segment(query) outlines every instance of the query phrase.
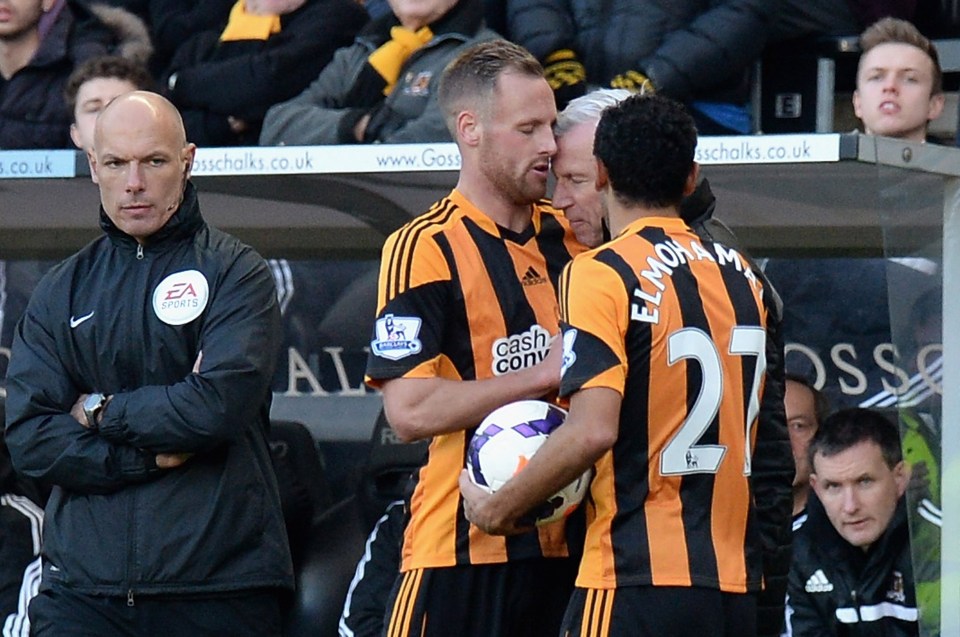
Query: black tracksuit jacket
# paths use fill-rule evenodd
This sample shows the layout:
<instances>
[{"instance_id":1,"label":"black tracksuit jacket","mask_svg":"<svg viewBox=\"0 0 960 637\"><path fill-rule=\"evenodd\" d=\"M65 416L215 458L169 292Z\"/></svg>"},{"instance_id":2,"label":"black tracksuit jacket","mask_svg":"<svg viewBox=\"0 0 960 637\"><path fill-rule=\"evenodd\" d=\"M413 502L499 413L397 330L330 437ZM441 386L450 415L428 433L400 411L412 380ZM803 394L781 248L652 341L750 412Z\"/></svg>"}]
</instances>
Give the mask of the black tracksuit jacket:
<instances>
[{"instance_id":1,"label":"black tracksuit jacket","mask_svg":"<svg viewBox=\"0 0 960 637\"><path fill-rule=\"evenodd\" d=\"M193 185L188 184L183 203L163 228L141 245L117 229L101 209L102 236L50 271L39 284L16 331L9 370L6 438L16 468L55 486L45 511L43 587L57 582L80 593L130 597L139 594L205 595L252 589L293 587L292 566L267 440L271 378L281 338L274 282L264 262L253 250L203 222ZM97 391L112 395L98 432L82 428L68 412L80 394ZM183 466L169 470L156 469L156 453L185 452L194 454ZM203 360L198 373L192 371L201 350Z\"/></svg>"}]
</instances>

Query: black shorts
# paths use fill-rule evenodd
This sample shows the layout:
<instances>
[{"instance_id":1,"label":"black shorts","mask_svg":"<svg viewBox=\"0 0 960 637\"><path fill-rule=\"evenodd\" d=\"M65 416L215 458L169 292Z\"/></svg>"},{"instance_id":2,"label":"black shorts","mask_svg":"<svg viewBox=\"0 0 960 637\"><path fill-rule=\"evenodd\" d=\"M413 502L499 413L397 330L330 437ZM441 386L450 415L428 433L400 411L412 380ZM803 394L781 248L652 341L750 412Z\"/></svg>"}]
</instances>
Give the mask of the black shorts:
<instances>
[{"instance_id":1,"label":"black shorts","mask_svg":"<svg viewBox=\"0 0 960 637\"><path fill-rule=\"evenodd\" d=\"M501 564L422 569L401 573L388 601L386 637L557 637L561 620L573 588L577 564L571 559L537 559Z\"/></svg>"},{"instance_id":2,"label":"black shorts","mask_svg":"<svg viewBox=\"0 0 960 637\"><path fill-rule=\"evenodd\" d=\"M714 589L695 587L672 587L633 586L616 589L575 589L563 621L561 637L718 637L754 637L757 631L757 603L755 594L725 593Z\"/></svg>"}]
</instances>

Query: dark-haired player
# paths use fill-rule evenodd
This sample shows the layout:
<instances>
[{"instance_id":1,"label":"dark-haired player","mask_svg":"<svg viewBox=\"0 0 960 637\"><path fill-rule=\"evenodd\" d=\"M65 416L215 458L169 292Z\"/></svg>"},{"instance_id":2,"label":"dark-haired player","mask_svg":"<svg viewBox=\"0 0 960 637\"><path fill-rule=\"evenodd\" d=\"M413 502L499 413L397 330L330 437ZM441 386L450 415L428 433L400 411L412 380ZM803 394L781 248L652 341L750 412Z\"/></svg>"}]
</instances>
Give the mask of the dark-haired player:
<instances>
[{"instance_id":1,"label":"dark-haired player","mask_svg":"<svg viewBox=\"0 0 960 637\"><path fill-rule=\"evenodd\" d=\"M576 589L571 598L561 634L571 637L606 636L738 637L779 633L780 619L758 623L758 593L767 581L782 581L788 568L782 548L790 542L791 479L794 472L784 425L776 419L758 419L766 372L767 320L763 285L738 251L697 236L679 217L680 202L696 185L698 167L693 158L698 136L690 115L677 103L661 96L634 96L603 112L594 145L613 241L576 258L563 272L560 297L564 350L560 394L570 398L570 415L521 473L490 497L461 479L468 519L489 532L513 534L524 514L594 463L596 473L587 502L588 531ZM774 593L777 603L782 610L783 590Z\"/></svg>"}]
</instances>

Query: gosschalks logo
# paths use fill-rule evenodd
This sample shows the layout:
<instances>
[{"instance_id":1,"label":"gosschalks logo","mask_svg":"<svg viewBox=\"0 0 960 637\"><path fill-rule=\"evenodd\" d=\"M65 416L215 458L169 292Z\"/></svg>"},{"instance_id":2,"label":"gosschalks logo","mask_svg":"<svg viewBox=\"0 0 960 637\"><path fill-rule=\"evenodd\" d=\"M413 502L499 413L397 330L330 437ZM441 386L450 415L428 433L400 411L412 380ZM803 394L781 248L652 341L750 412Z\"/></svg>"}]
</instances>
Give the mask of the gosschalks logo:
<instances>
[{"instance_id":1,"label":"gosschalks logo","mask_svg":"<svg viewBox=\"0 0 960 637\"><path fill-rule=\"evenodd\" d=\"M208 282L201 272L194 270L188 270L175 273L168 276L157 286L153 294L153 309L158 318L165 323L174 326L186 324L200 316L208 303L209 289Z\"/></svg>"}]
</instances>

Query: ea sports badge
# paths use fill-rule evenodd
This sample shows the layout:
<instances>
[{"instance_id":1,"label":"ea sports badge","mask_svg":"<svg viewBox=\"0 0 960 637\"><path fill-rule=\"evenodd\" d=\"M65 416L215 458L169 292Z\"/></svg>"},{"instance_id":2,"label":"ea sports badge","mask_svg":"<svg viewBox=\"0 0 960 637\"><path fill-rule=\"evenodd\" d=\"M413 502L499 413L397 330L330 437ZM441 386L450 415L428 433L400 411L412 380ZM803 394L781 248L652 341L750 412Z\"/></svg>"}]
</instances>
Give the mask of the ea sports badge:
<instances>
[{"instance_id":1,"label":"ea sports badge","mask_svg":"<svg viewBox=\"0 0 960 637\"><path fill-rule=\"evenodd\" d=\"M204 310L208 302L209 290L208 282L202 273L196 270L187 270L172 274L163 279L153 292L153 309L158 318L165 323L174 326L183 325L197 318Z\"/></svg>"}]
</instances>

